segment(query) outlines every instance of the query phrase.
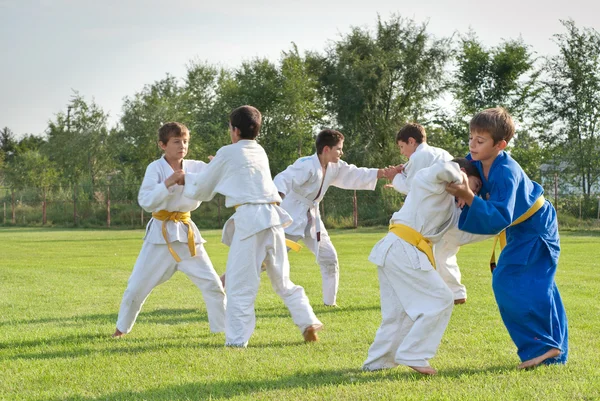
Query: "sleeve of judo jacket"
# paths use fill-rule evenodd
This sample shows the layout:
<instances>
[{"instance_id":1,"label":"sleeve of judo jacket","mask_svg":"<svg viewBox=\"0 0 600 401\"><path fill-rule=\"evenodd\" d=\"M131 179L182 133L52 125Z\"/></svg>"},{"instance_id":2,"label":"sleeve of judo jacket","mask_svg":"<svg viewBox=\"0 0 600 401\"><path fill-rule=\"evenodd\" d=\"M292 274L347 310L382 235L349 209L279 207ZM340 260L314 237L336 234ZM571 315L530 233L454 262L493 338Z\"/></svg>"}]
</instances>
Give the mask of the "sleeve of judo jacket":
<instances>
[{"instance_id":1,"label":"sleeve of judo jacket","mask_svg":"<svg viewBox=\"0 0 600 401\"><path fill-rule=\"evenodd\" d=\"M302 186L308 181L312 173L312 165L311 161L304 158L298 160L288 167L283 171L276 175L273 181L279 192L285 195L289 194L294 189Z\"/></svg>"},{"instance_id":2,"label":"sleeve of judo jacket","mask_svg":"<svg viewBox=\"0 0 600 401\"><path fill-rule=\"evenodd\" d=\"M151 163L147 168L138 195L138 203L145 211L150 212L156 211L165 207L162 207L173 193L174 186L169 189L166 187L160 175L157 164Z\"/></svg>"},{"instance_id":3,"label":"sleeve of judo jacket","mask_svg":"<svg viewBox=\"0 0 600 401\"><path fill-rule=\"evenodd\" d=\"M488 181L491 187L488 200L484 200L479 197L475 197L470 207L466 205L463 209L459 221L459 229L476 234L486 234L491 235L500 233L512 223L514 216L516 197L517 184L514 176L508 168L500 168L495 170L490 175Z\"/></svg>"},{"instance_id":4,"label":"sleeve of judo jacket","mask_svg":"<svg viewBox=\"0 0 600 401\"><path fill-rule=\"evenodd\" d=\"M374 190L377 183L377 175L378 169L359 167L352 165L340 160L338 163L339 171L337 175L330 184L343 189L356 190Z\"/></svg>"},{"instance_id":5,"label":"sleeve of judo jacket","mask_svg":"<svg viewBox=\"0 0 600 401\"><path fill-rule=\"evenodd\" d=\"M222 178L225 173L226 157L220 149L209 163L198 173L187 173L185 177L185 184L183 193L186 197L200 201L211 201L217 192L217 187Z\"/></svg>"},{"instance_id":6,"label":"sleeve of judo jacket","mask_svg":"<svg viewBox=\"0 0 600 401\"><path fill-rule=\"evenodd\" d=\"M425 168L431 167L430 164L430 156L424 152L416 152L411 157L407 163L404 166L402 173L396 175L392 183L395 190L406 195L409 193L412 182L417 172Z\"/></svg>"}]
</instances>

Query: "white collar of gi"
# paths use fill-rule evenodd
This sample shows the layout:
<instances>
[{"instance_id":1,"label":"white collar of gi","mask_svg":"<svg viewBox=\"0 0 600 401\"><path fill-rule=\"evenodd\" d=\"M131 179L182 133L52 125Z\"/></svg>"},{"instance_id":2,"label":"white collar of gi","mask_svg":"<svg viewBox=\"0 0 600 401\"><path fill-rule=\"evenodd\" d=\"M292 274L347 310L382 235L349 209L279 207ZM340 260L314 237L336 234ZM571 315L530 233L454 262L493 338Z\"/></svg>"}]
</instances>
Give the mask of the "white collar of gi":
<instances>
[{"instance_id":1,"label":"white collar of gi","mask_svg":"<svg viewBox=\"0 0 600 401\"><path fill-rule=\"evenodd\" d=\"M250 147L257 146L258 144L256 140L246 139L240 139L236 144L243 147Z\"/></svg>"},{"instance_id":2,"label":"white collar of gi","mask_svg":"<svg viewBox=\"0 0 600 401\"><path fill-rule=\"evenodd\" d=\"M170 169L170 171L174 171L170 164L168 163L163 155L160 159L160 163L162 163L165 168ZM186 165L186 161L184 158L182 161L182 168L185 172L186 171L185 167ZM168 169L167 171L169 171Z\"/></svg>"},{"instance_id":3,"label":"white collar of gi","mask_svg":"<svg viewBox=\"0 0 600 401\"><path fill-rule=\"evenodd\" d=\"M420 151L424 151L428 149L429 147L429 145L425 142L421 142L423 143L419 144L415 150L415 153Z\"/></svg>"}]
</instances>

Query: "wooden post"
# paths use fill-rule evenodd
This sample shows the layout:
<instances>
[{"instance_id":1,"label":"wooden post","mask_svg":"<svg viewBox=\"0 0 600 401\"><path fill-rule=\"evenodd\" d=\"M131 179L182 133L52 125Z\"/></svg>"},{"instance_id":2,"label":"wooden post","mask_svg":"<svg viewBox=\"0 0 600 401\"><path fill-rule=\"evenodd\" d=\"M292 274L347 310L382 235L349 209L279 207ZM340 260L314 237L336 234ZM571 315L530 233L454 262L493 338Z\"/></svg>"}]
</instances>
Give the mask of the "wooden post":
<instances>
[{"instance_id":1,"label":"wooden post","mask_svg":"<svg viewBox=\"0 0 600 401\"><path fill-rule=\"evenodd\" d=\"M582 196L580 196L579 199L579 219L582 220Z\"/></svg>"},{"instance_id":2,"label":"wooden post","mask_svg":"<svg viewBox=\"0 0 600 401\"><path fill-rule=\"evenodd\" d=\"M111 221L110 200L110 185L108 185L107 188L107 227L109 227L109 229L111 225Z\"/></svg>"},{"instance_id":3,"label":"wooden post","mask_svg":"<svg viewBox=\"0 0 600 401\"><path fill-rule=\"evenodd\" d=\"M76 227L78 223L77 220L77 201L76 190L76 186L73 186L73 202L74 206L73 213L73 218L74 224Z\"/></svg>"},{"instance_id":4,"label":"wooden post","mask_svg":"<svg viewBox=\"0 0 600 401\"><path fill-rule=\"evenodd\" d=\"M46 189L44 186L43 190L43 194L42 213L42 221L43 225L45 225L47 221L47 215L46 213L47 209L47 205L46 201L47 201Z\"/></svg>"},{"instance_id":5,"label":"wooden post","mask_svg":"<svg viewBox=\"0 0 600 401\"><path fill-rule=\"evenodd\" d=\"M3 224L6 225L6 202L3 203L4 209L4 215Z\"/></svg>"},{"instance_id":6,"label":"wooden post","mask_svg":"<svg viewBox=\"0 0 600 401\"><path fill-rule=\"evenodd\" d=\"M12 200L12 223L13 225L16 224L16 219L15 202L15 194L14 189L11 190Z\"/></svg>"},{"instance_id":7,"label":"wooden post","mask_svg":"<svg viewBox=\"0 0 600 401\"><path fill-rule=\"evenodd\" d=\"M142 207L140 211L141 226L143 227L144 225L144 211Z\"/></svg>"},{"instance_id":8,"label":"wooden post","mask_svg":"<svg viewBox=\"0 0 600 401\"><path fill-rule=\"evenodd\" d=\"M554 175L554 204L557 215L558 215L558 175L556 172Z\"/></svg>"},{"instance_id":9,"label":"wooden post","mask_svg":"<svg viewBox=\"0 0 600 401\"><path fill-rule=\"evenodd\" d=\"M354 190L353 193L353 224L354 228L357 228L358 226L358 220L357 201L357 197L356 190Z\"/></svg>"}]
</instances>

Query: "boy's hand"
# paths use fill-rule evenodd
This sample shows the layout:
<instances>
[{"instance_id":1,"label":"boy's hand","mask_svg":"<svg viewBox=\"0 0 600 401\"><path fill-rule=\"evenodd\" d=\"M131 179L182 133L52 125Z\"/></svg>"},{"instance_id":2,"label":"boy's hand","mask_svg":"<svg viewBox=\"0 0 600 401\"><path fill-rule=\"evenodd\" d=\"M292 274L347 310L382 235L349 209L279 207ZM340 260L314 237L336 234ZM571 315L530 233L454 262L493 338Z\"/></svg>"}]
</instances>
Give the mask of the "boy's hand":
<instances>
[{"instance_id":1,"label":"boy's hand","mask_svg":"<svg viewBox=\"0 0 600 401\"><path fill-rule=\"evenodd\" d=\"M400 164L400 165L395 166L395 168L397 172L398 173L402 173L404 169L404 164Z\"/></svg>"},{"instance_id":2,"label":"boy's hand","mask_svg":"<svg viewBox=\"0 0 600 401\"><path fill-rule=\"evenodd\" d=\"M213 160L212 159L215 157L212 155L210 155L206 158L208 158L209 162Z\"/></svg>"},{"instance_id":3,"label":"boy's hand","mask_svg":"<svg viewBox=\"0 0 600 401\"><path fill-rule=\"evenodd\" d=\"M378 170L378 178L385 178L389 180L393 180L396 174L398 174L397 170L395 166L390 166L386 168Z\"/></svg>"},{"instance_id":4,"label":"boy's hand","mask_svg":"<svg viewBox=\"0 0 600 401\"><path fill-rule=\"evenodd\" d=\"M184 185L185 183L185 172L182 170L175 170L173 174L164 181L165 187L169 188L174 185L178 184L179 185Z\"/></svg>"},{"instance_id":5,"label":"boy's hand","mask_svg":"<svg viewBox=\"0 0 600 401\"><path fill-rule=\"evenodd\" d=\"M462 172L462 182L459 184L453 183L447 184L446 191L452 195L458 198L459 204L462 203L463 204L471 205L474 197L474 194L469 186L468 182L468 178L466 173Z\"/></svg>"}]
</instances>

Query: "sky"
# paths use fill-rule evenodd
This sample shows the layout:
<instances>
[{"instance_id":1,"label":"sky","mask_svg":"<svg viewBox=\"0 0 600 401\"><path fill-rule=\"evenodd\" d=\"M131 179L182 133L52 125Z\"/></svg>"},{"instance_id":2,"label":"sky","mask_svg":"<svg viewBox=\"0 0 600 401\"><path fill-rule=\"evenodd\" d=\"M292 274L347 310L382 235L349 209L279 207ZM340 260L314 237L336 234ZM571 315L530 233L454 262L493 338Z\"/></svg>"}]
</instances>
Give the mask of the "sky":
<instances>
[{"instance_id":1,"label":"sky","mask_svg":"<svg viewBox=\"0 0 600 401\"><path fill-rule=\"evenodd\" d=\"M109 116L110 125L114 126L120 117L124 98L140 91L146 85L170 75L183 79L188 64L194 60L231 68L258 57L275 61L295 43L301 51L324 51L326 47L356 26L374 29L379 15L385 21L394 13L428 25L428 31L436 37L445 37L473 30L486 46L495 46L503 40L521 37L539 56L553 55L558 51L551 36L565 32L559 20L573 19L579 28L590 27L600 31L600 0L512 0L477 2L470 0L310 0L301 1L249 0L208 1L200 0L0 0L0 128L9 127L18 138L26 134L42 135L57 113L64 111L75 90L88 102L94 100Z\"/></svg>"}]
</instances>

